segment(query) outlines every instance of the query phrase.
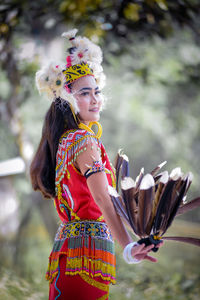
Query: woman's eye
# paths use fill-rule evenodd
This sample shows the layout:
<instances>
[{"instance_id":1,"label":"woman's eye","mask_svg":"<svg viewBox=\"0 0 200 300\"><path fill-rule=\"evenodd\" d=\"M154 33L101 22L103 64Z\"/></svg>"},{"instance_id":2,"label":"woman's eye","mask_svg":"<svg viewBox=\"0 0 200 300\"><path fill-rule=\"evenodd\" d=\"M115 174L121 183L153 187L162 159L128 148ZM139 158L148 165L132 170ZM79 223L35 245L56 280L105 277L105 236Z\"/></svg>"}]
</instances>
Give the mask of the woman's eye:
<instances>
[{"instance_id":1,"label":"woman's eye","mask_svg":"<svg viewBox=\"0 0 200 300\"><path fill-rule=\"evenodd\" d=\"M102 92L99 90L94 93L96 94L100 94Z\"/></svg>"},{"instance_id":2,"label":"woman's eye","mask_svg":"<svg viewBox=\"0 0 200 300\"><path fill-rule=\"evenodd\" d=\"M80 94L82 95L80 96L85 96L89 95L89 92L84 92Z\"/></svg>"}]
</instances>

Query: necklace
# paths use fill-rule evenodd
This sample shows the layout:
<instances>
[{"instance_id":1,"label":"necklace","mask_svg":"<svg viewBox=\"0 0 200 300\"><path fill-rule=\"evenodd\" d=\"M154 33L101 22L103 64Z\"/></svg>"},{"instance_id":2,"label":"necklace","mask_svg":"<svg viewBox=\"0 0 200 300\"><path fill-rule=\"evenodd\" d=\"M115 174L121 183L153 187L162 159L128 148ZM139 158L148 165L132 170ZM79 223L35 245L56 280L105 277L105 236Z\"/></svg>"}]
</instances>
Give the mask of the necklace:
<instances>
[{"instance_id":1,"label":"necklace","mask_svg":"<svg viewBox=\"0 0 200 300\"><path fill-rule=\"evenodd\" d=\"M101 137L102 133L102 127L100 123L96 121L92 122L91 123L90 121L89 126L88 126L83 123L81 123L77 126L81 129L87 130L89 132L95 135L95 137L99 139ZM90 128L94 125L96 125L98 127L98 131L96 135L94 132L94 131Z\"/></svg>"}]
</instances>

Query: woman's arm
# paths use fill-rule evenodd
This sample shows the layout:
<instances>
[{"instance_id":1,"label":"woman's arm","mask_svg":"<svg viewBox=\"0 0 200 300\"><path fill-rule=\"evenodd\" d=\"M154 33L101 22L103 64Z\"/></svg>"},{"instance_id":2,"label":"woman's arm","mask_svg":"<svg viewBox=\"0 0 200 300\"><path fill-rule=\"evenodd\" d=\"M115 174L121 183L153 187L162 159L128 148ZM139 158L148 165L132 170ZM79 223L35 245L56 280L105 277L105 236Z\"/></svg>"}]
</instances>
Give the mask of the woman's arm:
<instances>
[{"instance_id":1,"label":"woman's arm","mask_svg":"<svg viewBox=\"0 0 200 300\"><path fill-rule=\"evenodd\" d=\"M131 237L127 231L120 217L116 213L109 194L108 191L108 183L107 178L105 172L98 172L88 177L87 182L90 191L96 203L99 207L108 226L113 236L118 242L122 246L123 250L129 243L133 242ZM95 160L97 161L101 160L100 155L97 149L97 146L90 141L87 146L87 150L83 152L77 157L76 162L76 166L81 170L82 175L88 170L88 166L92 166ZM147 247L143 244L138 246L133 247L131 253L135 258L140 260L143 259L147 259L154 262L156 259L146 254L155 246L151 245Z\"/></svg>"}]
</instances>

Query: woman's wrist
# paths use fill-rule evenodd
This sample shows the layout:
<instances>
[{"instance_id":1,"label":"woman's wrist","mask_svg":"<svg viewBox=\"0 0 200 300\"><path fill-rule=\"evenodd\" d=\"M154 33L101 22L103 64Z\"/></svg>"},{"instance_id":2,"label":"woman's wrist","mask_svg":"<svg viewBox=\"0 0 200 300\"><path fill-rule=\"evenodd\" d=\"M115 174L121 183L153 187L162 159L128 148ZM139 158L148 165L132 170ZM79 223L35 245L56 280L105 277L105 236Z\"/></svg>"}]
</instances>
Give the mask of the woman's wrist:
<instances>
[{"instance_id":1,"label":"woman's wrist","mask_svg":"<svg viewBox=\"0 0 200 300\"><path fill-rule=\"evenodd\" d=\"M133 257L132 254L132 248L139 245L137 242L133 242L128 244L127 244L123 251L123 257L125 261L129 264L136 264L140 262L142 260L139 260Z\"/></svg>"}]
</instances>

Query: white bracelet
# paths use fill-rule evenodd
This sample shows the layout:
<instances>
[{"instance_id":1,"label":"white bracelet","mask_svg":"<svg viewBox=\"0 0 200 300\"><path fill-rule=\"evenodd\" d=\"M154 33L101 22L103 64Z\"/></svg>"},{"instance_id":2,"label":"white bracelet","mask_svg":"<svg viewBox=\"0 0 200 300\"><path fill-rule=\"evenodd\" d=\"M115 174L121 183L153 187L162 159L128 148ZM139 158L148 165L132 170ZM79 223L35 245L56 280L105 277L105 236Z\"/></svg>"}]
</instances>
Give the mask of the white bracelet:
<instances>
[{"instance_id":1,"label":"white bracelet","mask_svg":"<svg viewBox=\"0 0 200 300\"><path fill-rule=\"evenodd\" d=\"M139 260L135 258L134 259L131 253L132 247L139 245L137 242L133 242L128 244L127 244L123 251L123 257L125 261L129 264L136 264L140 262L142 260Z\"/></svg>"}]
</instances>

